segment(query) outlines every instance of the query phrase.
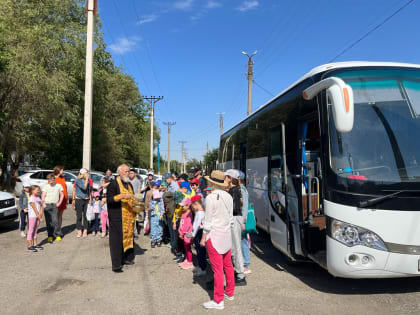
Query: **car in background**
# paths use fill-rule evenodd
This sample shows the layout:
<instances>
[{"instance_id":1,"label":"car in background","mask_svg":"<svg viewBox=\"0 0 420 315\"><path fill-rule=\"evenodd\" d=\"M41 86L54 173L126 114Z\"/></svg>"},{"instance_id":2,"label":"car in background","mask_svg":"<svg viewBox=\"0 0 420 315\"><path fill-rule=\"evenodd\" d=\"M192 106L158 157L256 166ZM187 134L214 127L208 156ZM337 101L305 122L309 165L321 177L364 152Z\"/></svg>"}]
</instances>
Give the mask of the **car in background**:
<instances>
[{"instance_id":1,"label":"car in background","mask_svg":"<svg viewBox=\"0 0 420 315\"><path fill-rule=\"evenodd\" d=\"M23 182L27 182L31 185L39 185L41 188L48 183L47 178L48 174L53 173L53 170L45 170L31 170L20 176L19 176L15 185L15 194L18 198L20 196L23 190ZM73 189L73 184L77 177L72 172L68 171L64 171L63 175L65 179L66 183L69 202L71 202Z\"/></svg>"},{"instance_id":2,"label":"car in background","mask_svg":"<svg viewBox=\"0 0 420 315\"><path fill-rule=\"evenodd\" d=\"M96 191L100 188L102 179L106 175L102 172L95 171L91 171L90 174L90 178L92 179L93 183L93 189Z\"/></svg>"},{"instance_id":3,"label":"car in background","mask_svg":"<svg viewBox=\"0 0 420 315\"><path fill-rule=\"evenodd\" d=\"M10 223L14 221L18 218L18 210L16 205L16 201L15 197L11 194L7 192L4 192L0 191L0 225L6 224Z\"/></svg>"}]
</instances>

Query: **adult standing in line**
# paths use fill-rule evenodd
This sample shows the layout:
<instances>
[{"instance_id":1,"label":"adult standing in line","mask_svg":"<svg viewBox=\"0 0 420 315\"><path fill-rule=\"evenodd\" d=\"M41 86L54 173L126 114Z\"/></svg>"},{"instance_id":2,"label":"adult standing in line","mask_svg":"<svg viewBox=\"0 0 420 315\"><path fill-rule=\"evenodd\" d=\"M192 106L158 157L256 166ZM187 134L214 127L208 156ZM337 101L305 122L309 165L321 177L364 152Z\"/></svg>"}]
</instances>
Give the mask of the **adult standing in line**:
<instances>
[{"instance_id":1,"label":"adult standing in line","mask_svg":"<svg viewBox=\"0 0 420 315\"><path fill-rule=\"evenodd\" d=\"M112 172L109 168L106 170L105 177L107 178L108 182L112 182L110 181L114 180L114 175L113 177Z\"/></svg>"},{"instance_id":2,"label":"adult standing in line","mask_svg":"<svg viewBox=\"0 0 420 315\"><path fill-rule=\"evenodd\" d=\"M88 223L86 215L87 208L90 200L91 187L89 183L89 173L87 169L83 168L79 171L78 177L75 183L75 201L76 217L76 221L77 237L79 238L83 235L84 238L87 237L88 229Z\"/></svg>"},{"instance_id":3,"label":"adult standing in line","mask_svg":"<svg viewBox=\"0 0 420 315\"><path fill-rule=\"evenodd\" d=\"M172 225L173 216L175 208L174 199L174 193L179 190L178 183L172 177L171 173L165 173L162 178L165 183L166 181L167 187L167 192L163 195L163 199L165 204L165 212L168 229L171 242L170 241L171 246L171 250L175 255L176 247L175 238L175 234L177 231L173 229L173 223Z\"/></svg>"},{"instance_id":4,"label":"adult standing in line","mask_svg":"<svg viewBox=\"0 0 420 315\"><path fill-rule=\"evenodd\" d=\"M117 171L118 175L115 180L111 182L107 189L107 201L109 221L109 242L112 265L112 270L115 272L122 272L123 265L130 265L134 264L134 227L135 213L133 207L133 198L134 192L129 177L129 167L124 164L119 166Z\"/></svg>"},{"instance_id":5,"label":"adult standing in line","mask_svg":"<svg viewBox=\"0 0 420 315\"><path fill-rule=\"evenodd\" d=\"M236 286L242 286L246 285L245 271L244 266L244 260L242 252L241 242L242 232L245 228L243 219L242 214L242 197L241 190L239 184L239 171L234 169L230 169L225 172L226 180L229 185L229 193L233 199L233 214L234 222L232 230L232 255L234 267L236 274Z\"/></svg>"},{"instance_id":6,"label":"adult standing in line","mask_svg":"<svg viewBox=\"0 0 420 315\"><path fill-rule=\"evenodd\" d=\"M245 174L241 171L239 171L239 182L241 191L242 201L242 214L244 227L246 224L248 215L249 203L249 194L245 185ZM244 263L244 274L250 274L251 270L249 269L250 263L250 246L248 240L250 234L245 234L241 233L241 244L242 252Z\"/></svg>"},{"instance_id":7,"label":"adult standing in line","mask_svg":"<svg viewBox=\"0 0 420 315\"><path fill-rule=\"evenodd\" d=\"M168 184L167 191L170 192L174 193L175 191L179 190L179 186L177 182L173 178L170 173L165 173L162 179Z\"/></svg>"},{"instance_id":8,"label":"adult standing in line","mask_svg":"<svg viewBox=\"0 0 420 315\"><path fill-rule=\"evenodd\" d=\"M206 177L207 181L212 188L212 193L206 197L206 206L205 217L203 223L203 233L200 245L206 247L214 275L214 287L213 300L203 304L204 308L209 309L224 309L224 298L230 300L234 299L235 280L231 257L232 240L231 227L233 223L233 200L229 193L225 191L228 185L225 180L224 172L216 170L211 173L211 175ZM226 275L226 287L224 290L224 275Z\"/></svg>"},{"instance_id":9,"label":"adult standing in line","mask_svg":"<svg viewBox=\"0 0 420 315\"><path fill-rule=\"evenodd\" d=\"M64 167L60 165L54 167L53 171L55 178L56 185L57 184L62 185L64 197L62 203L58 206L57 221L61 235L59 236L63 237L64 235L62 232L62 223L63 211L67 209L68 195L67 190L66 181L63 175L64 171Z\"/></svg>"},{"instance_id":10,"label":"adult standing in line","mask_svg":"<svg viewBox=\"0 0 420 315\"><path fill-rule=\"evenodd\" d=\"M52 244L54 236L56 241L61 241L61 236L62 232L58 225L57 219L58 207L62 202L64 197L62 185L57 185L55 181L55 177L53 173L47 175L48 182L42 189L42 204L44 209L44 213L48 236L48 242Z\"/></svg>"},{"instance_id":11,"label":"adult standing in line","mask_svg":"<svg viewBox=\"0 0 420 315\"><path fill-rule=\"evenodd\" d=\"M142 182L137 178L137 173L135 169L133 168L131 168L129 172L129 177L131 185L132 185L134 194L139 194L141 191ZM134 235L135 239L138 239L138 235L139 235L141 230L140 223L140 222L136 220L135 223Z\"/></svg>"},{"instance_id":12,"label":"adult standing in line","mask_svg":"<svg viewBox=\"0 0 420 315\"><path fill-rule=\"evenodd\" d=\"M206 197L204 193L204 192L207 187L207 182L205 178L203 176L202 172L203 172L201 167L199 166L197 166L194 170L194 178L198 180L199 180L199 188L201 192L202 193L204 198Z\"/></svg>"}]
</instances>

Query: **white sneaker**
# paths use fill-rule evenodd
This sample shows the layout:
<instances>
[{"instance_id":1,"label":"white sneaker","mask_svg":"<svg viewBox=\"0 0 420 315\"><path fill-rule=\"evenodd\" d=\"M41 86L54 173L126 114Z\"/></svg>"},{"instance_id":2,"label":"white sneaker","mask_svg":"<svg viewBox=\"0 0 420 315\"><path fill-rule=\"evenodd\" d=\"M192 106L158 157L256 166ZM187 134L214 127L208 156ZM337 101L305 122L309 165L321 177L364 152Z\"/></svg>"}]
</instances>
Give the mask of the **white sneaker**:
<instances>
[{"instance_id":1,"label":"white sneaker","mask_svg":"<svg viewBox=\"0 0 420 315\"><path fill-rule=\"evenodd\" d=\"M24 231L21 231L20 235L22 236L20 237L26 237L26 235Z\"/></svg>"},{"instance_id":2,"label":"white sneaker","mask_svg":"<svg viewBox=\"0 0 420 315\"><path fill-rule=\"evenodd\" d=\"M234 300L234 296L229 296L228 294L224 293L224 298L230 301L233 301Z\"/></svg>"},{"instance_id":3,"label":"white sneaker","mask_svg":"<svg viewBox=\"0 0 420 315\"><path fill-rule=\"evenodd\" d=\"M193 272L193 275L197 277L205 276L206 274L206 270L201 270L201 268L197 268L199 269L195 272Z\"/></svg>"},{"instance_id":4,"label":"white sneaker","mask_svg":"<svg viewBox=\"0 0 420 315\"><path fill-rule=\"evenodd\" d=\"M219 303L217 303L213 300L211 300L211 301L203 303L203 307L207 309L216 309L223 310L224 308L224 301L222 301Z\"/></svg>"}]
</instances>

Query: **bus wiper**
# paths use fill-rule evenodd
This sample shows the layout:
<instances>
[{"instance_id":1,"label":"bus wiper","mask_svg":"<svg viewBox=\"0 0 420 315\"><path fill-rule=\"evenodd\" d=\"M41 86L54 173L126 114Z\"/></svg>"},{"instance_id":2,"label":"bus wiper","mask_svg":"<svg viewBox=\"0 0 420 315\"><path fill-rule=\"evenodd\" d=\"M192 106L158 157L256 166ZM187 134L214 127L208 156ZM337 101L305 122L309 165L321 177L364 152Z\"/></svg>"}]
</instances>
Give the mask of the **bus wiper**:
<instances>
[{"instance_id":1,"label":"bus wiper","mask_svg":"<svg viewBox=\"0 0 420 315\"><path fill-rule=\"evenodd\" d=\"M390 194L375 198L366 201L362 201L358 203L358 207L363 208L365 208L386 200L391 199L395 197L405 191L397 191L395 192Z\"/></svg>"}]
</instances>

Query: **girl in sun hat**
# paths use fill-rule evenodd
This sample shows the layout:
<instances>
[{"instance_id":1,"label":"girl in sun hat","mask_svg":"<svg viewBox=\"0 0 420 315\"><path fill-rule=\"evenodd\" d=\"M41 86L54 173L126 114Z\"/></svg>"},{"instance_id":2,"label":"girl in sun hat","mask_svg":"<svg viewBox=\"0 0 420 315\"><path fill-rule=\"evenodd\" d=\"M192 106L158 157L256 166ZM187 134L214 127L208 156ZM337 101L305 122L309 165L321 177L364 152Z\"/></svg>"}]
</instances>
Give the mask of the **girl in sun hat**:
<instances>
[{"instance_id":1,"label":"girl in sun hat","mask_svg":"<svg viewBox=\"0 0 420 315\"><path fill-rule=\"evenodd\" d=\"M228 185L226 181L224 172L216 170L212 172L210 176L206 176L207 183L212 189L212 193L206 197L206 209L203 224L203 233L200 245L206 247L214 275L214 287L213 300L202 304L207 309L224 309L224 297L232 301L234 296L235 283L234 272L231 259L232 238L231 231L233 223L233 200L229 193L225 191ZM224 291L224 276L226 276L226 287Z\"/></svg>"}]
</instances>

